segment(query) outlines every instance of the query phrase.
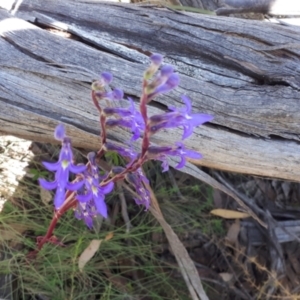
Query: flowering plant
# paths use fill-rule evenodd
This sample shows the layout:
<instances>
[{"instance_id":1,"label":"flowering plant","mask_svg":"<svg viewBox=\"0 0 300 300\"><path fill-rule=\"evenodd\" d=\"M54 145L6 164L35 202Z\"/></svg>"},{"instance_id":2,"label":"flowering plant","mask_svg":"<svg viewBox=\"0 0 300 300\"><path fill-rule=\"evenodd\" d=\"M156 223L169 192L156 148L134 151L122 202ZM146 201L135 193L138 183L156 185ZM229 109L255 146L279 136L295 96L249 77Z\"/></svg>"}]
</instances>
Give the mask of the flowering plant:
<instances>
[{"instance_id":1,"label":"flowering plant","mask_svg":"<svg viewBox=\"0 0 300 300\"><path fill-rule=\"evenodd\" d=\"M52 234L58 220L68 209L75 209L76 218L83 220L90 229L93 224L93 218L98 214L106 218L108 214L104 196L112 191L116 182L120 180L126 180L131 186L135 192L134 199L138 205L143 205L147 210L151 204L150 199L150 193L147 189L148 180L143 173L141 165L150 160L158 160L162 162L162 172L169 170L168 156L177 156L181 160L175 168L179 169L185 166L187 158L199 159L203 156L197 152L185 148L183 141L191 135L195 127L212 120L212 116L207 114L192 114L191 100L186 96L182 96L183 108L169 107L169 111L161 114L148 116L147 105L156 97L161 94L166 93L177 87L179 83L179 76L171 65L162 65L163 59L160 54L154 54L150 57L151 63L143 77L142 92L138 110L131 98L124 100L124 92L119 89L107 92L105 87L114 79L110 73L102 73L99 79L93 83L91 95L94 104L99 113L101 132L101 142L100 149L95 153L88 153L88 163L84 165L74 163L70 138L66 134L64 126L60 124L56 127L54 137L62 143L58 162L54 163L42 162L46 169L55 173L55 181L49 182L44 179L39 179L40 186L48 190L56 190L54 201L55 213L46 235L38 239L38 251L47 242L58 242ZM107 130L114 127L120 127L127 128L132 134L131 142L141 139L141 151L135 151L132 146L122 147L114 143L107 141ZM182 126L183 132L181 140L170 146L156 146L151 144L151 137L161 130L169 129ZM128 160L126 167L112 166L111 171L105 174L100 175L97 161L108 151L114 151ZM126 101L129 107L103 107L99 104L104 100L117 102ZM76 174L75 180L69 181L70 173Z\"/></svg>"}]
</instances>

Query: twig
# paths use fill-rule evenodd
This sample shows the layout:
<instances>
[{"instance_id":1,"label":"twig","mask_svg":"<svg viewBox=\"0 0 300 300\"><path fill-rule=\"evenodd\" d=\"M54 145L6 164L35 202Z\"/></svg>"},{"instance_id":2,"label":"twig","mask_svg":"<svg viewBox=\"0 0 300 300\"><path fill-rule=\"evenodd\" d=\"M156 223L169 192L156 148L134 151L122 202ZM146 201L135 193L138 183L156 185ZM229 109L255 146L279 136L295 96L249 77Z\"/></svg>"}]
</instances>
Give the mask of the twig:
<instances>
[{"instance_id":1,"label":"twig","mask_svg":"<svg viewBox=\"0 0 300 300\"><path fill-rule=\"evenodd\" d=\"M217 189L232 197L249 215L259 223L262 227L267 228L267 224L259 218L256 212L255 212L249 207L231 190L223 185L206 173L191 163L188 162L185 166L185 167L181 169L181 171L188 174ZM169 162L171 166L175 167L178 163L176 160L172 158Z\"/></svg>"},{"instance_id":2,"label":"twig","mask_svg":"<svg viewBox=\"0 0 300 300\"><path fill-rule=\"evenodd\" d=\"M124 193L122 188L123 186L122 182L117 182L117 185L119 193L119 197L121 204L121 210L123 219L126 225L126 233L129 233L131 228L132 228L132 225L128 215L126 199L125 198Z\"/></svg>"},{"instance_id":3,"label":"twig","mask_svg":"<svg viewBox=\"0 0 300 300\"><path fill-rule=\"evenodd\" d=\"M263 221L267 224L267 228L259 228L264 234L270 243L271 247L269 247L269 250L271 262L271 272L269 276L270 277L268 281L266 289L267 290L267 300L275 293L276 289L274 288L274 284L275 274L279 276L285 273L285 265L284 261L282 248L275 233L275 229L277 225L277 223L267 209L264 210L259 208L255 203L255 202L250 199L245 195L239 192L231 186L231 184L224 179L220 174L214 172L214 174L221 182L241 199L245 203L252 209L262 217Z\"/></svg>"},{"instance_id":4,"label":"twig","mask_svg":"<svg viewBox=\"0 0 300 300\"><path fill-rule=\"evenodd\" d=\"M181 242L176 234L171 227L165 220L160 209L155 195L149 185L147 185L147 189L151 192L151 205L149 209L150 211L160 224L164 231L169 242L178 264L191 296L193 300L209 300L204 290L197 270L186 249Z\"/></svg>"},{"instance_id":5,"label":"twig","mask_svg":"<svg viewBox=\"0 0 300 300\"><path fill-rule=\"evenodd\" d=\"M257 215L264 215L264 211L257 206L254 201L252 201L247 197L241 193L236 190L229 182L225 180L225 178L221 176L218 172L213 172L213 175L227 188L241 201L242 201L243 205L242 207L247 207L247 213L249 213L249 209L250 210ZM254 219L260 223L261 222L263 222L257 216L257 220L255 217ZM262 226L266 228L268 227L266 226Z\"/></svg>"}]
</instances>

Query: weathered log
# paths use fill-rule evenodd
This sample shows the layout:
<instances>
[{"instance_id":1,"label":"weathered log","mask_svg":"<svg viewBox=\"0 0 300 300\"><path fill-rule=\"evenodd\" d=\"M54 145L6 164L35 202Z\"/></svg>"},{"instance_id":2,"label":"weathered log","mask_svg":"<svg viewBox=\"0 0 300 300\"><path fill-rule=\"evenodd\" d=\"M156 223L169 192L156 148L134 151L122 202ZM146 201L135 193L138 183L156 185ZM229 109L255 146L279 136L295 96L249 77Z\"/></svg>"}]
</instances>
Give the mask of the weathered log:
<instances>
[{"instance_id":1,"label":"weathered log","mask_svg":"<svg viewBox=\"0 0 300 300\"><path fill-rule=\"evenodd\" d=\"M149 112L162 111L169 105L180 105L180 94L187 94L193 99L193 111L213 114L215 118L210 124L197 129L192 138L187 141L187 146L200 151L205 157L196 163L204 166L231 171L300 181L300 70L299 66L300 42L299 28L282 26L246 20L175 12L162 9L90 2L23 0L14 17L0 9L0 118L1 132L35 140L53 142L53 130L58 122L64 122L75 146L94 149L98 148L98 117L89 96L91 80L104 70L111 71L115 77L113 86L122 87L127 95L138 99L141 89L141 76L148 63L148 55L156 51L165 55L165 61L175 65L181 77L180 88L171 94L157 98ZM152 141L157 144L174 143L181 135L181 129L159 133ZM121 129L110 132L109 138L123 144L128 140L129 134ZM45 29L51 27L71 34L71 37L58 35Z\"/></svg>"}]
</instances>

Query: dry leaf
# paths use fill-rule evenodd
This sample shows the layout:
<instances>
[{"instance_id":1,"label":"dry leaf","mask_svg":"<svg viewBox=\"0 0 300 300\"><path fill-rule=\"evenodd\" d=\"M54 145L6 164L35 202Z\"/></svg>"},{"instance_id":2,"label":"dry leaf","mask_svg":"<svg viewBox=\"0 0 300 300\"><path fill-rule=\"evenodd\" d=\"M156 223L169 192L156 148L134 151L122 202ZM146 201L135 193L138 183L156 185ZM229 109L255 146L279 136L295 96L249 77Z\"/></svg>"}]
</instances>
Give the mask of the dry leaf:
<instances>
[{"instance_id":1,"label":"dry leaf","mask_svg":"<svg viewBox=\"0 0 300 300\"><path fill-rule=\"evenodd\" d=\"M238 242L238 237L240 230L240 223L238 219L237 219L235 223L231 224L227 233L226 238L225 236L226 241L233 245L236 245Z\"/></svg>"},{"instance_id":2,"label":"dry leaf","mask_svg":"<svg viewBox=\"0 0 300 300\"><path fill-rule=\"evenodd\" d=\"M113 238L114 234L113 232L109 232L106 236L104 240L107 241Z\"/></svg>"},{"instance_id":3,"label":"dry leaf","mask_svg":"<svg viewBox=\"0 0 300 300\"><path fill-rule=\"evenodd\" d=\"M88 261L92 258L99 248L101 244L102 240L92 240L89 245L81 254L78 261L78 266L80 271L82 272L84 267Z\"/></svg>"},{"instance_id":4,"label":"dry leaf","mask_svg":"<svg viewBox=\"0 0 300 300\"><path fill-rule=\"evenodd\" d=\"M227 219L241 219L250 217L250 215L248 213L240 212L232 210L222 209L215 209L211 211L210 212L210 213L216 216L218 216Z\"/></svg>"},{"instance_id":5,"label":"dry leaf","mask_svg":"<svg viewBox=\"0 0 300 300\"><path fill-rule=\"evenodd\" d=\"M232 280L233 276L233 274L225 272L223 273L219 273L219 276L222 278L224 282L228 282Z\"/></svg>"}]
</instances>

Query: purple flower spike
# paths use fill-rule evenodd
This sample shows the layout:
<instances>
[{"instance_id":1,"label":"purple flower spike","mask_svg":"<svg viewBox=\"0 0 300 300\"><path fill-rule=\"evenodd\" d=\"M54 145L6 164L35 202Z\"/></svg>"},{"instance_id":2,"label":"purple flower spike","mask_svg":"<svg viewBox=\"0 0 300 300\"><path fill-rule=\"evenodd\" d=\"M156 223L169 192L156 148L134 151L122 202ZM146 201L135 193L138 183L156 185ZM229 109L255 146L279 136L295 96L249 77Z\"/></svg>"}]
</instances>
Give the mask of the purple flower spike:
<instances>
[{"instance_id":1,"label":"purple flower spike","mask_svg":"<svg viewBox=\"0 0 300 300\"><path fill-rule=\"evenodd\" d=\"M108 183L106 186L102 187L99 186L99 179L93 177L90 183L90 178L87 178L85 182L86 194L82 195L77 195L77 200L81 203L89 203L90 206L93 205L95 206L97 212L105 218L107 218L107 207L105 201L105 194L109 193L113 190L114 186L113 182Z\"/></svg>"},{"instance_id":2,"label":"purple flower spike","mask_svg":"<svg viewBox=\"0 0 300 300\"><path fill-rule=\"evenodd\" d=\"M127 180L132 186L135 190L138 197L134 197L133 199L135 200L136 204L145 206L146 210L148 210L150 205L151 199L150 192L145 186L145 184L149 184L149 183L148 179L144 176L142 170L139 168L136 172L127 174L126 177Z\"/></svg>"},{"instance_id":3,"label":"purple flower spike","mask_svg":"<svg viewBox=\"0 0 300 300\"><path fill-rule=\"evenodd\" d=\"M66 190L76 191L82 187L84 182L82 181L77 181L73 183L69 182L69 178L70 172L76 174L81 173L85 171L86 167L85 165L73 165L73 155L71 145L71 140L65 134L63 125L58 125L55 131L55 135L61 139L62 139L62 147L60 153L58 162L55 163L43 162L43 164L47 170L55 172L55 179L53 182L49 182L44 179L40 178L39 181L40 185L45 189L50 190L56 189L56 192L54 200L54 205L56 209L59 209L62 205L65 199L65 194Z\"/></svg>"},{"instance_id":4,"label":"purple flower spike","mask_svg":"<svg viewBox=\"0 0 300 300\"><path fill-rule=\"evenodd\" d=\"M130 98L127 99L130 101L130 107L125 109L126 108L112 108L108 107L103 110L106 115L116 115L120 118L116 119L108 119L105 123L107 127L113 127L118 126L125 127L130 129L133 135L131 139L133 141L138 140L136 139L140 138L141 133L145 128L145 124L140 112L135 109L134 101Z\"/></svg>"},{"instance_id":5,"label":"purple flower spike","mask_svg":"<svg viewBox=\"0 0 300 300\"><path fill-rule=\"evenodd\" d=\"M108 216L106 203L105 202L105 195L109 193L113 190L114 186L113 181L104 186L100 186L100 181L108 175L102 176L104 177L99 176L99 172L98 167L95 161L95 153L89 153L88 158L90 163L89 168L84 174L84 188L83 193L77 194L76 198L79 202L75 215L78 219L83 219L88 227L92 228L93 218L98 214L102 215L105 219Z\"/></svg>"}]
</instances>

